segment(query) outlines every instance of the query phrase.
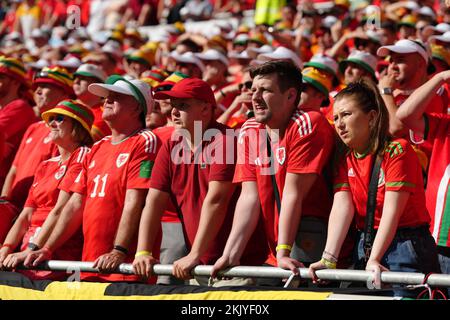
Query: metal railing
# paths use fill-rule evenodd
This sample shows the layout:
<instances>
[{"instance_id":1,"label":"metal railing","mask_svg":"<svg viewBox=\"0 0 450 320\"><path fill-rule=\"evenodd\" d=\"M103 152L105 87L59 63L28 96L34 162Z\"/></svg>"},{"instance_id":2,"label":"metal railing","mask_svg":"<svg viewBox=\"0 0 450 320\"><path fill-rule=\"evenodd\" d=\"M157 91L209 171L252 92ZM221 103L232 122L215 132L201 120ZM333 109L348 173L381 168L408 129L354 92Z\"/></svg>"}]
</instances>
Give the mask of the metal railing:
<instances>
[{"instance_id":1,"label":"metal railing","mask_svg":"<svg viewBox=\"0 0 450 320\"><path fill-rule=\"evenodd\" d=\"M236 266L219 272L219 276L228 277L272 278L283 279L292 279L293 272L276 267ZM325 269L316 271L318 278L322 280L333 281L370 282L373 278L373 273L368 271L343 269ZM92 272L96 273L100 271L92 267L94 262L63 261L55 260L51 260L43 263L34 269L70 272L78 271L83 272ZM424 282L426 275L421 273L397 272L381 272L381 282L388 284L420 285L425 284ZM444 274L430 274L425 283L433 287L450 287L450 275ZM194 276L201 276L210 277L212 268L210 265L199 265L194 268L191 273ZM156 275L172 275L172 265L157 264L153 266L153 273ZM133 269L131 264L121 264L114 273L129 274L133 274ZM307 279L311 279L307 268L299 268L300 278Z\"/></svg>"}]
</instances>

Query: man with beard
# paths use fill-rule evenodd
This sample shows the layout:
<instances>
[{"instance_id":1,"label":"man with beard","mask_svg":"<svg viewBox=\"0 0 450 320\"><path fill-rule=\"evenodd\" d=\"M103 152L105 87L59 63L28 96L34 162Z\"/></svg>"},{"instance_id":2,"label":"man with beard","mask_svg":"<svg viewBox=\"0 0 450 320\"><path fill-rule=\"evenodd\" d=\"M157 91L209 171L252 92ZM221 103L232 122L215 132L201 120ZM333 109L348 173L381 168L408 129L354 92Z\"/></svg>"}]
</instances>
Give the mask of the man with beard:
<instances>
[{"instance_id":1,"label":"man with beard","mask_svg":"<svg viewBox=\"0 0 450 320\"><path fill-rule=\"evenodd\" d=\"M237 204L232 229L222 256L214 265L212 276L216 276L219 270L241 264L242 251L255 228L261 213L267 240L268 253L265 260L266 264L288 269L298 275L298 267L320 257L325 245L327 220L331 206L331 195L328 190L324 175L325 167L332 153L334 137L333 130L324 116L318 111L306 106L302 109L297 108L303 88L302 74L298 67L287 61L269 61L249 71L253 79L252 88L252 101L255 118L249 120L242 126L238 142L238 162L233 181L242 185L242 191ZM281 286L281 280L259 280L260 285Z\"/></svg>"}]
</instances>

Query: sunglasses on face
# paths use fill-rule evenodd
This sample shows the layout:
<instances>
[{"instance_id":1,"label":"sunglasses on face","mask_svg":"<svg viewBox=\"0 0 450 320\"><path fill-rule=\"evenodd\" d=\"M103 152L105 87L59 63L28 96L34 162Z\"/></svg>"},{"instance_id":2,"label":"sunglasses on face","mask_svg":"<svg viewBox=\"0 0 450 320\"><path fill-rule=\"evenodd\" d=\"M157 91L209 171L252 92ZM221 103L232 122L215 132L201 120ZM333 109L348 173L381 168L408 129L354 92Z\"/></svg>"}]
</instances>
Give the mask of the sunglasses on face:
<instances>
[{"instance_id":1,"label":"sunglasses on face","mask_svg":"<svg viewBox=\"0 0 450 320\"><path fill-rule=\"evenodd\" d=\"M242 90L244 87L249 90L251 90L252 85L252 81L247 81L243 83L240 83L238 86L240 91L242 91Z\"/></svg>"},{"instance_id":2,"label":"sunglasses on face","mask_svg":"<svg viewBox=\"0 0 450 320\"><path fill-rule=\"evenodd\" d=\"M55 121L58 123L61 123L65 120L65 116L64 115L56 114L58 115L53 115L49 116L48 121L48 123L52 123L50 122Z\"/></svg>"}]
</instances>

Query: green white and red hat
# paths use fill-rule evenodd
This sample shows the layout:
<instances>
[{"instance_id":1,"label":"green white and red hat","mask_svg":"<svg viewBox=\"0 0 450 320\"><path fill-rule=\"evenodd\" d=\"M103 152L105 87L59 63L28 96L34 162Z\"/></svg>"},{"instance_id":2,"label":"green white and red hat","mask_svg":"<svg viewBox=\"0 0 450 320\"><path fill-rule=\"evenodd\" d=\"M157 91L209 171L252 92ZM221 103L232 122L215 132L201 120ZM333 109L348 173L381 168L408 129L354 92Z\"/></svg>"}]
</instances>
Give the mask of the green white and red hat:
<instances>
[{"instance_id":1,"label":"green white and red hat","mask_svg":"<svg viewBox=\"0 0 450 320\"><path fill-rule=\"evenodd\" d=\"M80 101L67 99L60 102L53 108L41 114L44 121L48 123L49 117L53 114L60 114L71 118L80 123L84 129L86 129L91 135L91 130L94 120L94 115L91 109L87 106L81 103Z\"/></svg>"}]
</instances>

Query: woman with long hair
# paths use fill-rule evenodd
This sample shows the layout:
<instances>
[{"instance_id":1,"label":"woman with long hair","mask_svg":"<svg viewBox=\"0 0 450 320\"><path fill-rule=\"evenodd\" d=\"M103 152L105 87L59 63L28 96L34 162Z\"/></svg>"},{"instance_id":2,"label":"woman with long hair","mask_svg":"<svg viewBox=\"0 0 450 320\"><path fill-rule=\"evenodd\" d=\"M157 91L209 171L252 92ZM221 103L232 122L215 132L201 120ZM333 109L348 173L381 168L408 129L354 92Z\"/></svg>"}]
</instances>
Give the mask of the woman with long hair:
<instances>
[{"instance_id":1,"label":"woman with long hair","mask_svg":"<svg viewBox=\"0 0 450 320\"><path fill-rule=\"evenodd\" d=\"M345 150L337 165L334 180L334 199L329 221L327 242L321 260L310 266L310 274L317 282L316 269L335 268L342 244L354 218L358 231L358 241L356 245L355 264L379 275L381 271L421 272L427 274L433 272L440 272L435 243L429 231L430 218L425 205L425 197L422 174L418 158L409 143L403 139L394 139L388 134L389 122L389 114L376 86L368 80L360 80L350 84L336 96L333 113L335 129L343 146L337 150ZM375 194L374 198L373 210L368 209L369 185L372 179L373 185L371 193ZM395 295L409 296L409 292L402 290L394 290ZM366 221L367 211L373 211L373 218ZM378 165L378 172L371 180L372 172ZM380 277L375 277L378 285Z\"/></svg>"}]
</instances>

